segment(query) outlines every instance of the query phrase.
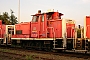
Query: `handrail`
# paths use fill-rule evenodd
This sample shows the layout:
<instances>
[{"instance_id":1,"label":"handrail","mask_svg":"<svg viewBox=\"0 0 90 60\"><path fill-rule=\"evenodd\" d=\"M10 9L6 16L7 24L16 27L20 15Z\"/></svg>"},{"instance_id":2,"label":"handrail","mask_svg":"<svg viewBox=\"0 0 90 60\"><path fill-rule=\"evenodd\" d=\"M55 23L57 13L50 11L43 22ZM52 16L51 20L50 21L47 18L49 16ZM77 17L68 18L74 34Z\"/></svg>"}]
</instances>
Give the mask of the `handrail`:
<instances>
[{"instance_id":1,"label":"handrail","mask_svg":"<svg viewBox=\"0 0 90 60\"><path fill-rule=\"evenodd\" d=\"M53 27L53 33L54 45L54 49L55 47L55 32Z\"/></svg>"},{"instance_id":2,"label":"handrail","mask_svg":"<svg viewBox=\"0 0 90 60\"><path fill-rule=\"evenodd\" d=\"M55 32L53 27L49 27L52 28L53 34L54 46L55 49Z\"/></svg>"},{"instance_id":3,"label":"handrail","mask_svg":"<svg viewBox=\"0 0 90 60\"><path fill-rule=\"evenodd\" d=\"M55 47L55 32L53 27L46 27L48 28L46 29L51 28L53 32L53 36L54 44L54 49Z\"/></svg>"}]
</instances>

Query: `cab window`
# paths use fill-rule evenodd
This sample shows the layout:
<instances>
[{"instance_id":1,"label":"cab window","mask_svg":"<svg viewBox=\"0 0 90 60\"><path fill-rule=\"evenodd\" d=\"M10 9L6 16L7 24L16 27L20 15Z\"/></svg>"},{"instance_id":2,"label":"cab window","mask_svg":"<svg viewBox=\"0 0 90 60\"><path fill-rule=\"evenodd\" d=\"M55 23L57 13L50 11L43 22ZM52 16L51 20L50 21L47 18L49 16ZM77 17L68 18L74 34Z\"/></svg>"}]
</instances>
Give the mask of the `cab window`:
<instances>
[{"instance_id":1,"label":"cab window","mask_svg":"<svg viewBox=\"0 0 90 60\"><path fill-rule=\"evenodd\" d=\"M52 14L53 16L53 12L49 12L48 14L47 12L47 20L52 20L53 18Z\"/></svg>"},{"instance_id":2,"label":"cab window","mask_svg":"<svg viewBox=\"0 0 90 60\"><path fill-rule=\"evenodd\" d=\"M33 16L32 22L38 22L39 16Z\"/></svg>"},{"instance_id":3,"label":"cab window","mask_svg":"<svg viewBox=\"0 0 90 60\"><path fill-rule=\"evenodd\" d=\"M44 22L44 15L42 15L42 22Z\"/></svg>"}]
</instances>

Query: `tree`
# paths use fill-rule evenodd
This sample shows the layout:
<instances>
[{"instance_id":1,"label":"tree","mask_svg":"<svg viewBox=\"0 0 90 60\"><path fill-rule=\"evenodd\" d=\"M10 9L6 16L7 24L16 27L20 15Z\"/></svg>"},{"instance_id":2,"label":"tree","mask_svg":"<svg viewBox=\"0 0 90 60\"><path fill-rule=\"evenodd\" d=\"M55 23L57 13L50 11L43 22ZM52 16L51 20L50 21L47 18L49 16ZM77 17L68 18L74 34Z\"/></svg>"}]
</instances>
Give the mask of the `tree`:
<instances>
[{"instance_id":1,"label":"tree","mask_svg":"<svg viewBox=\"0 0 90 60\"><path fill-rule=\"evenodd\" d=\"M81 38L81 29L77 29L77 38Z\"/></svg>"},{"instance_id":2,"label":"tree","mask_svg":"<svg viewBox=\"0 0 90 60\"><path fill-rule=\"evenodd\" d=\"M80 28L78 28L77 31L77 37L80 38L81 38L81 31L82 33L82 37L84 37L84 27Z\"/></svg>"},{"instance_id":3,"label":"tree","mask_svg":"<svg viewBox=\"0 0 90 60\"><path fill-rule=\"evenodd\" d=\"M13 25L18 23L17 18L18 17L15 17L13 13L14 13L11 9L11 13L10 20L11 24Z\"/></svg>"},{"instance_id":4,"label":"tree","mask_svg":"<svg viewBox=\"0 0 90 60\"><path fill-rule=\"evenodd\" d=\"M0 20L2 20L2 23L5 24L9 24L10 23L9 18L9 16L7 12L3 12L3 15L0 15Z\"/></svg>"},{"instance_id":5,"label":"tree","mask_svg":"<svg viewBox=\"0 0 90 60\"><path fill-rule=\"evenodd\" d=\"M12 24L13 25L18 23L17 18L18 17L14 17L16 16L12 13L14 13L11 9L11 16L9 16L8 12L3 12L2 16L1 14L0 16L0 20L2 20L2 23L8 25L8 24Z\"/></svg>"}]
</instances>

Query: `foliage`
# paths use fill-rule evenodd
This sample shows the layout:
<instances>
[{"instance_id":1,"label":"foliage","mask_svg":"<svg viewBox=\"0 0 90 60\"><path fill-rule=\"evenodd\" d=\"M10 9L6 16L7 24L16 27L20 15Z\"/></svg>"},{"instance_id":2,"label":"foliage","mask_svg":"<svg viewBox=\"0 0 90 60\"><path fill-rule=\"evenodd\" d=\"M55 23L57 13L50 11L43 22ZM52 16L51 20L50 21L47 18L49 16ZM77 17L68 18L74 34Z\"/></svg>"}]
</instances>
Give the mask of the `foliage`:
<instances>
[{"instance_id":1,"label":"foliage","mask_svg":"<svg viewBox=\"0 0 90 60\"><path fill-rule=\"evenodd\" d=\"M0 16L0 20L2 20L2 23L7 25L12 24L13 25L18 23L17 18L18 17L14 17L16 16L12 13L14 13L11 9L11 15L9 16L8 12L3 12L2 16L1 14Z\"/></svg>"},{"instance_id":2,"label":"foliage","mask_svg":"<svg viewBox=\"0 0 90 60\"><path fill-rule=\"evenodd\" d=\"M84 38L83 34L84 36L84 28L80 29L77 29L77 37L80 38L81 38L81 32L82 30L82 35Z\"/></svg>"},{"instance_id":3,"label":"foliage","mask_svg":"<svg viewBox=\"0 0 90 60\"><path fill-rule=\"evenodd\" d=\"M29 55L29 57L27 54L26 59L27 60L33 60L33 56Z\"/></svg>"},{"instance_id":4,"label":"foliage","mask_svg":"<svg viewBox=\"0 0 90 60\"><path fill-rule=\"evenodd\" d=\"M78 29L77 32L77 37L80 38L81 38L81 29Z\"/></svg>"},{"instance_id":5,"label":"foliage","mask_svg":"<svg viewBox=\"0 0 90 60\"><path fill-rule=\"evenodd\" d=\"M14 25L15 24L18 22L17 20L17 16L16 18L13 13L15 13L11 10L10 22Z\"/></svg>"}]
</instances>

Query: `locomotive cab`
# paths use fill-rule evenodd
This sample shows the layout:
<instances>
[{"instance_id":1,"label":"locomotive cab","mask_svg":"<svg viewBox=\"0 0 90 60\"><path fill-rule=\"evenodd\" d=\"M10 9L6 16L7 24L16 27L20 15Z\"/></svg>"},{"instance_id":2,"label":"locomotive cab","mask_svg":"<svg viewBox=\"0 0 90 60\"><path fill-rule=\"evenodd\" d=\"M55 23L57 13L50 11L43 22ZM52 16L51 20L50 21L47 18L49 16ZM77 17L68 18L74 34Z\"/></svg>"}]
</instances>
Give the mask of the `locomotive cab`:
<instances>
[{"instance_id":1,"label":"locomotive cab","mask_svg":"<svg viewBox=\"0 0 90 60\"><path fill-rule=\"evenodd\" d=\"M42 13L40 12L34 15L32 15L33 17L32 16L31 27L31 38L38 39L39 41L39 39L44 41L44 45L50 44L52 46L50 48L58 48L62 49L66 46L63 45L66 45L65 40L63 43L63 39L62 36L63 38L62 33L62 21L61 16L64 14L57 12L50 12ZM47 47L49 48L49 46Z\"/></svg>"},{"instance_id":2,"label":"locomotive cab","mask_svg":"<svg viewBox=\"0 0 90 60\"><path fill-rule=\"evenodd\" d=\"M31 24L31 37L40 38L53 38L54 36L53 32L54 33L55 30L56 35L55 37L59 38L63 37L60 35L62 35L61 31L63 30L61 30L62 26L62 22L61 17L63 14L58 12L54 12L40 13L40 12L37 14L31 16L33 16ZM60 33L59 35L57 31L56 33L56 30L60 31ZM58 24L57 25L57 23L58 23ZM60 29L59 30L59 28L60 28Z\"/></svg>"},{"instance_id":3,"label":"locomotive cab","mask_svg":"<svg viewBox=\"0 0 90 60\"><path fill-rule=\"evenodd\" d=\"M36 38L45 37L44 28L44 14L39 13L31 16L33 16L31 23L31 37ZM43 36L41 36L42 34L40 33L43 33ZM41 34L41 35L40 36L40 34Z\"/></svg>"}]
</instances>

